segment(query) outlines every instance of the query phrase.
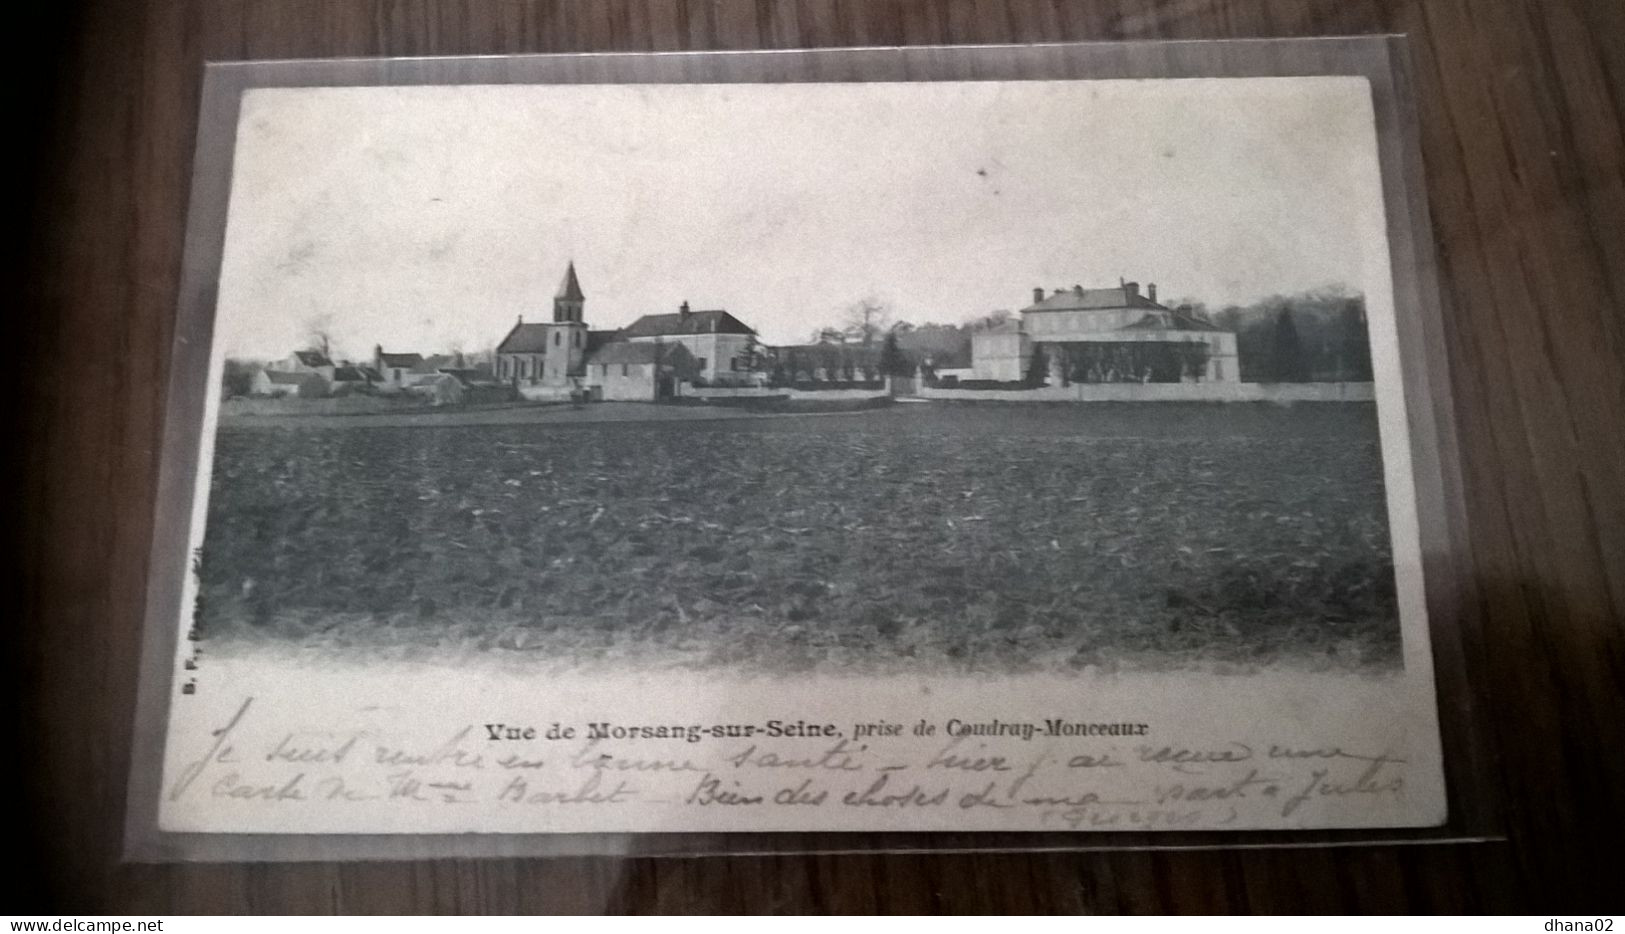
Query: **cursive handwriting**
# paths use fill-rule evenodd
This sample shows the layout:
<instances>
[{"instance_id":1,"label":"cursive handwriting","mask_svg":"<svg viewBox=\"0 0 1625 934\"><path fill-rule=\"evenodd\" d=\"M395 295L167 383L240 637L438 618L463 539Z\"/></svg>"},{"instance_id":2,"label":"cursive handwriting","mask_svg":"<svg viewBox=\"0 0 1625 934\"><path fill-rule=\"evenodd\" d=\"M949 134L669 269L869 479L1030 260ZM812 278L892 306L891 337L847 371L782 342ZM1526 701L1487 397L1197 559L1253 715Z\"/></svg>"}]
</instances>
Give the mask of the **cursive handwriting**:
<instances>
[{"instance_id":1,"label":"cursive handwriting","mask_svg":"<svg viewBox=\"0 0 1625 934\"><path fill-rule=\"evenodd\" d=\"M1152 742L1096 732L1023 735L936 732L927 721L877 721L862 740L809 734L744 740L726 733L709 742L656 736L605 739L563 721L538 729L494 723L447 724L430 732L382 732L373 723L279 723L250 696L193 749L180 749L165 800L258 814L277 809L327 809L327 815L457 807L463 813L503 813L527 806L578 813L635 807L633 820L652 826L684 826L671 811L817 814L800 820L808 827L911 826L1135 831L1311 825L1355 808L1402 816L1408 781L1405 755L1377 744L1242 741Z\"/></svg>"}]
</instances>

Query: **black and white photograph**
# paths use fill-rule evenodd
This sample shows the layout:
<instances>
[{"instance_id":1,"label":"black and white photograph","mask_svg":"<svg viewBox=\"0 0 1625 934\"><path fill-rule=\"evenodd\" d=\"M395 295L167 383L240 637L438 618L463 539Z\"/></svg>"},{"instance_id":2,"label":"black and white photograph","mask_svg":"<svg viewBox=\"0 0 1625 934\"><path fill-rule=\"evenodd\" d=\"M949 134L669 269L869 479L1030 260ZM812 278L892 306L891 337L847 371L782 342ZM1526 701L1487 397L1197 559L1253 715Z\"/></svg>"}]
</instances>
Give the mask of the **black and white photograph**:
<instances>
[{"instance_id":1,"label":"black and white photograph","mask_svg":"<svg viewBox=\"0 0 1625 934\"><path fill-rule=\"evenodd\" d=\"M319 655L518 653L548 665L617 664L781 670L1064 670L1088 666L1285 665L1382 669L1402 662L1368 335L1361 229L1351 197L1360 125L1327 125L1317 96L1265 81L1215 112L1209 95L1095 97L1090 108L1061 93L1021 107L997 86L951 88L956 109L904 113L915 87L878 88L861 108L828 108L823 89L701 89L676 109L634 89L566 95L530 110L487 90L255 92L245 108L232 246L222 287L224 366L208 520L199 557L198 636L228 652L270 643Z\"/></svg>"},{"instance_id":2,"label":"black and white photograph","mask_svg":"<svg viewBox=\"0 0 1625 934\"><path fill-rule=\"evenodd\" d=\"M1427 824L1444 818L1383 194L1369 84L1359 77L1194 80L255 88L241 99L214 321L212 388L201 455L165 790L171 825L187 829L359 831L942 828L1082 830ZM263 730L267 766L366 760L418 770L377 776L226 770L209 739ZM785 768L765 785L744 773L796 762L850 771L838 788ZM278 704L353 712L355 727L272 717Z\"/></svg>"}]
</instances>

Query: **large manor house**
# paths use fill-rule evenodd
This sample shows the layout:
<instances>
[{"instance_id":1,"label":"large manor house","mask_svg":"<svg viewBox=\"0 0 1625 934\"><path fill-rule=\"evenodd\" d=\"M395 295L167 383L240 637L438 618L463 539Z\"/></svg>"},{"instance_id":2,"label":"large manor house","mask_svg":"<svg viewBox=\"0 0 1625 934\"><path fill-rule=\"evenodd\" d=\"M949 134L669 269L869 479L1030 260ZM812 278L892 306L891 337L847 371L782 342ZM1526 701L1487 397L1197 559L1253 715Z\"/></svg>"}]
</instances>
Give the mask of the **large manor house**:
<instances>
[{"instance_id":1,"label":"large manor house","mask_svg":"<svg viewBox=\"0 0 1625 934\"><path fill-rule=\"evenodd\" d=\"M1157 301L1157 286L1151 283L1143 294L1138 282L1120 281L1117 288L1085 288L1080 285L1047 293L1034 287L1031 304L1021 310L1020 316L977 331L972 337L972 360L968 375L977 380L1013 381L1029 373L1032 357L1040 353L1050 382L1197 382L1226 383L1240 381L1235 333Z\"/></svg>"}]
</instances>

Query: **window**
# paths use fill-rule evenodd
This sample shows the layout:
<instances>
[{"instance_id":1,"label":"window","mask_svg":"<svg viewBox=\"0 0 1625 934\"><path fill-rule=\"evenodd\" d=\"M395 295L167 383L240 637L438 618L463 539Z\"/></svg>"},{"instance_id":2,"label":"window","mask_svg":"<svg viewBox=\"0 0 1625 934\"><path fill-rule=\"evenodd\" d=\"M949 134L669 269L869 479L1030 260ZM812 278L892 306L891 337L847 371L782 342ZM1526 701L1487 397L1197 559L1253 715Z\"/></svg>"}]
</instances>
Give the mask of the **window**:
<instances>
[{"instance_id":1,"label":"window","mask_svg":"<svg viewBox=\"0 0 1625 934\"><path fill-rule=\"evenodd\" d=\"M621 376L625 377L629 375L629 365L624 362L621 366Z\"/></svg>"},{"instance_id":2,"label":"window","mask_svg":"<svg viewBox=\"0 0 1625 934\"><path fill-rule=\"evenodd\" d=\"M574 346L580 348L582 341L582 333L577 329L574 334Z\"/></svg>"},{"instance_id":3,"label":"window","mask_svg":"<svg viewBox=\"0 0 1625 934\"><path fill-rule=\"evenodd\" d=\"M539 379L545 375L545 360L541 359L536 359L536 375Z\"/></svg>"},{"instance_id":4,"label":"window","mask_svg":"<svg viewBox=\"0 0 1625 934\"><path fill-rule=\"evenodd\" d=\"M704 371L706 368L706 357L698 357L697 360L697 367L700 371Z\"/></svg>"},{"instance_id":5,"label":"window","mask_svg":"<svg viewBox=\"0 0 1625 934\"><path fill-rule=\"evenodd\" d=\"M554 342L555 346L560 346L562 338L562 332L555 331L554 336Z\"/></svg>"}]
</instances>

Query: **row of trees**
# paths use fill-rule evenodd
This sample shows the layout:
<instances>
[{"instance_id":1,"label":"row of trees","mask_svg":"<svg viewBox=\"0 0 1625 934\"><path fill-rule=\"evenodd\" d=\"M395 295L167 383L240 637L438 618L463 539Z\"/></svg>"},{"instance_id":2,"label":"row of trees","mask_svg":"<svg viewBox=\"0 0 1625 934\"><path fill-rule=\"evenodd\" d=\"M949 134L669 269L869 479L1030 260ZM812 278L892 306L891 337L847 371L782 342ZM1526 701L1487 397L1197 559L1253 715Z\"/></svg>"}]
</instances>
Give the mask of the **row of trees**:
<instances>
[{"instance_id":1,"label":"row of trees","mask_svg":"<svg viewBox=\"0 0 1625 934\"><path fill-rule=\"evenodd\" d=\"M1366 381L1372 378L1364 297L1338 287L1286 295L1275 295L1248 305L1231 305L1215 310L1198 301L1179 302L1181 312L1236 334L1241 380L1254 382ZM1002 324L1015 316L1002 310L963 324L916 324L894 318L888 305L869 297L849 307L838 324L815 330L811 346L850 348L881 348L887 362L864 352L857 355L857 369L901 375L930 360L935 369L970 366L972 335L978 330ZM1155 380L1179 378L1177 373L1202 367L1206 361L1180 358L1135 361L1094 359L1082 353L1064 362L1070 379L1077 381L1107 381L1140 378L1149 366ZM853 359L852 353L837 351L840 360Z\"/></svg>"},{"instance_id":2,"label":"row of trees","mask_svg":"<svg viewBox=\"0 0 1625 934\"><path fill-rule=\"evenodd\" d=\"M1247 306L1228 306L1214 313L1198 303L1192 306L1193 313L1237 334L1237 349L1242 380L1252 382L1370 381L1372 375L1365 298L1341 289L1327 289L1291 295L1276 295Z\"/></svg>"}]
</instances>

